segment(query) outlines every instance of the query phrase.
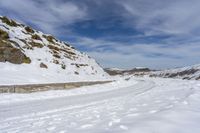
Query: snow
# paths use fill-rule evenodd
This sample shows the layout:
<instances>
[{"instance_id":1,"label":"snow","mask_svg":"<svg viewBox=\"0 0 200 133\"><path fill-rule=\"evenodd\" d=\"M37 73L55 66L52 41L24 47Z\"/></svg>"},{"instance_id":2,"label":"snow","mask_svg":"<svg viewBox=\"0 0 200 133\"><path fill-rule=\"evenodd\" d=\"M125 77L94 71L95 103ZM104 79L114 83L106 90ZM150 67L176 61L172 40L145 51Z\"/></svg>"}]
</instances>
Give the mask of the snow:
<instances>
[{"instance_id":1,"label":"snow","mask_svg":"<svg viewBox=\"0 0 200 133\"><path fill-rule=\"evenodd\" d=\"M0 103L0 132L18 132L22 133L33 132L42 132L77 133L81 132L86 133L90 132L101 133L119 133L123 132L130 133L178 133L176 132L185 133L200 133L200 127L199 125L200 121L200 81L191 81L175 79L149 78L145 78L132 78L127 81L122 79L116 82L102 85L98 85L87 87L78 88L74 90L64 91L50 91L38 93L24 94L0 94L0 101L5 101ZM19 100L21 95L23 100ZM55 93L55 97L51 95Z\"/></svg>"},{"instance_id":2,"label":"snow","mask_svg":"<svg viewBox=\"0 0 200 133\"><path fill-rule=\"evenodd\" d=\"M110 80L112 79L108 76L94 75L89 74L85 73L78 73L81 75L78 75L74 74L74 70L69 68L69 70L64 70L60 68L61 67L54 64L49 63L48 66L49 67L48 69L44 69L40 68L38 63L32 63L31 65L27 64L15 65L16 64L6 63L0 63L0 74L1 72L0 81L0 85L14 85L31 84L35 84L54 83L59 83L85 81L99 81Z\"/></svg>"},{"instance_id":3,"label":"snow","mask_svg":"<svg viewBox=\"0 0 200 133\"><path fill-rule=\"evenodd\" d=\"M10 104L16 102L21 102L35 100L39 100L55 98L60 97L71 96L87 94L91 94L100 92L104 92L111 91L117 89L131 86L137 83L137 81L133 80L131 81L133 82L128 81L123 78L115 77L117 78L114 78L119 80L109 83L107 83L103 85L98 85L86 86L74 89L66 90L52 90L43 92L39 92L24 94L18 94L14 93L10 94L8 93L0 94L0 104Z\"/></svg>"}]
</instances>

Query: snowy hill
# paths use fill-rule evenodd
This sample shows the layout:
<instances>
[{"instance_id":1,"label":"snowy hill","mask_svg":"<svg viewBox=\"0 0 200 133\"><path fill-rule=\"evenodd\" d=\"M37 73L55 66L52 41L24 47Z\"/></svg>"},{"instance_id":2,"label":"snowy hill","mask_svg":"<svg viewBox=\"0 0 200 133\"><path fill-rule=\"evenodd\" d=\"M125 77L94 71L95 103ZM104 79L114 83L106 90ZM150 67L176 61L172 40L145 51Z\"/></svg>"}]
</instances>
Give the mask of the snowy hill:
<instances>
[{"instance_id":1,"label":"snowy hill","mask_svg":"<svg viewBox=\"0 0 200 133\"><path fill-rule=\"evenodd\" d=\"M186 79L191 80L189 79L196 80L200 80L200 64L192 66L190 66L181 68L171 69L160 71L151 72L150 77L158 77L171 78L175 78Z\"/></svg>"},{"instance_id":2,"label":"snowy hill","mask_svg":"<svg viewBox=\"0 0 200 133\"><path fill-rule=\"evenodd\" d=\"M59 41L54 37L35 30L28 26L23 25L5 17L0 17L0 71L1 75L0 80L0 84L19 84L40 83L65 82L72 81L105 80L108 76L100 66L96 62L96 61L84 53L79 52L75 48L64 42Z\"/></svg>"}]
</instances>

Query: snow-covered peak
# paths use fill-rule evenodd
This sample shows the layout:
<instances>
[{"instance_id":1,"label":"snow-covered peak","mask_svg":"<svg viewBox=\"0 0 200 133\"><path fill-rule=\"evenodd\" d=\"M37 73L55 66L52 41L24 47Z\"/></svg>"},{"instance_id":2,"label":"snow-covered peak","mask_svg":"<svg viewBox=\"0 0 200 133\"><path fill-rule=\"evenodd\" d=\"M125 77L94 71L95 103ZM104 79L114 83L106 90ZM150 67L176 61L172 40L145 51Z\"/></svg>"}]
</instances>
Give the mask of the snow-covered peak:
<instances>
[{"instance_id":1,"label":"snow-covered peak","mask_svg":"<svg viewBox=\"0 0 200 133\"><path fill-rule=\"evenodd\" d=\"M90 57L86 54L78 51L70 45L64 42L58 40L54 37L35 30L28 26L23 25L5 17L0 17L0 71L1 75L0 84L13 84L36 83L63 82L74 81L99 80L103 80L109 77L108 76L101 67L97 64L95 60Z\"/></svg>"},{"instance_id":2,"label":"snow-covered peak","mask_svg":"<svg viewBox=\"0 0 200 133\"><path fill-rule=\"evenodd\" d=\"M200 80L200 64L196 64L198 65L189 66L180 68L170 69L159 71L152 72L150 75L152 77L158 77L173 78L187 79Z\"/></svg>"}]
</instances>

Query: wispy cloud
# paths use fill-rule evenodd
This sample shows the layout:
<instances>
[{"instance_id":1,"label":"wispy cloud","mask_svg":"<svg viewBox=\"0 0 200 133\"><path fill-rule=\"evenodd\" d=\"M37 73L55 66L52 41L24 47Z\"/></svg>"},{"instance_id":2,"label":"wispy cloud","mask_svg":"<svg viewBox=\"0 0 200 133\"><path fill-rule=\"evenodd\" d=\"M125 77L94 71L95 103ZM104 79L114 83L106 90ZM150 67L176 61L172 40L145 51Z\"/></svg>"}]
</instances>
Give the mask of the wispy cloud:
<instances>
[{"instance_id":1,"label":"wispy cloud","mask_svg":"<svg viewBox=\"0 0 200 133\"><path fill-rule=\"evenodd\" d=\"M200 46L198 42L194 43L190 43L178 45L170 44L162 44L154 43L144 44L140 43L136 44L134 43L130 44L130 42L126 44L123 44L119 42L116 42L96 39L86 38L79 38L79 42L75 42L77 45L77 47L87 47L86 51L93 57L102 64L106 67L114 67L116 66L124 68L137 67L137 66L148 67L156 69L178 67L199 63L199 59L200 55L199 50L200 50Z\"/></svg>"},{"instance_id":2,"label":"wispy cloud","mask_svg":"<svg viewBox=\"0 0 200 133\"><path fill-rule=\"evenodd\" d=\"M198 0L165 0L167 1L159 0L137 0L131 1L133 0L127 0L126 2L120 1L119 3L123 5L128 14L129 15L125 14L124 16L137 27L141 29L145 30L146 34L157 34L155 33L162 34L160 33L165 34L163 33L170 34L191 34L195 32L196 32L197 27L199 30L200 26L199 24L200 22L200 18L198 17L197 17L200 10L199 5L200 7L200 1Z\"/></svg>"},{"instance_id":3,"label":"wispy cloud","mask_svg":"<svg viewBox=\"0 0 200 133\"><path fill-rule=\"evenodd\" d=\"M65 26L71 24L81 19L82 19L86 18L87 14L87 10L85 6L80 6L71 2L66 2L54 0L50 0L46 1L42 0L14 0L16 1L10 0L1 0L0 3L1 12L8 12L8 15L13 18L23 22L26 23L34 25L46 32L57 34L56 32L57 32L63 28L60 27Z\"/></svg>"},{"instance_id":4,"label":"wispy cloud","mask_svg":"<svg viewBox=\"0 0 200 133\"><path fill-rule=\"evenodd\" d=\"M199 15L200 9L200 0L139 0L103 0L99 1L89 0L80 1L68 0L6 0L0 0L0 13L8 16L33 26L44 31L44 32L53 34L64 40L71 41L77 48L86 52L94 57L105 67L124 67L145 66L155 68L162 68L175 67L199 63L200 39L200 19Z\"/></svg>"}]
</instances>

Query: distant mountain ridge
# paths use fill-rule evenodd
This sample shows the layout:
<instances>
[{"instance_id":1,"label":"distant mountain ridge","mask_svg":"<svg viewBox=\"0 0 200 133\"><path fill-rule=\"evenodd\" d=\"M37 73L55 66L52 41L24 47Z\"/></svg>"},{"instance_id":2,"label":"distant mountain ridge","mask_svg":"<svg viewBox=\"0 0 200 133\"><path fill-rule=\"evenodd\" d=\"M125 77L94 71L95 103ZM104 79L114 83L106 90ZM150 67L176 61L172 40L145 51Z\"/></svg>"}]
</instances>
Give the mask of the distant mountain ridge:
<instances>
[{"instance_id":1,"label":"distant mountain ridge","mask_svg":"<svg viewBox=\"0 0 200 133\"><path fill-rule=\"evenodd\" d=\"M106 68L104 69L108 74L112 76L117 75L139 75L137 76L142 75L143 75L151 71L149 68L140 67L136 67L136 68L129 69L125 70L127 69L112 68Z\"/></svg>"},{"instance_id":2,"label":"distant mountain ridge","mask_svg":"<svg viewBox=\"0 0 200 133\"><path fill-rule=\"evenodd\" d=\"M200 64L195 65L186 67L185 67L173 69L164 70L151 72L149 76L152 77L156 77L171 78L187 79L190 80L200 80Z\"/></svg>"},{"instance_id":3,"label":"distant mountain ridge","mask_svg":"<svg viewBox=\"0 0 200 133\"><path fill-rule=\"evenodd\" d=\"M84 53L80 52L70 45L64 42L60 41L51 35L45 34L39 31L35 30L28 26L19 23L6 17L0 17L0 74L1 72L0 84L13 84L36 83L44 83L76 81L97 80L103 80L109 77L99 65L96 61Z\"/></svg>"},{"instance_id":4,"label":"distant mountain ridge","mask_svg":"<svg viewBox=\"0 0 200 133\"><path fill-rule=\"evenodd\" d=\"M126 75L143 76L155 77L170 78L184 79L189 80L200 80L200 64L195 65L191 66L190 66L179 68L163 70L152 70L148 68L142 68L138 67L128 70L124 69L112 68L106 68L104 69L106 72L112 76L119 75Z\"/></svg>"}]
</instances>

